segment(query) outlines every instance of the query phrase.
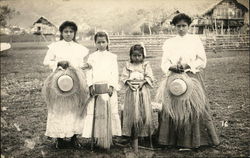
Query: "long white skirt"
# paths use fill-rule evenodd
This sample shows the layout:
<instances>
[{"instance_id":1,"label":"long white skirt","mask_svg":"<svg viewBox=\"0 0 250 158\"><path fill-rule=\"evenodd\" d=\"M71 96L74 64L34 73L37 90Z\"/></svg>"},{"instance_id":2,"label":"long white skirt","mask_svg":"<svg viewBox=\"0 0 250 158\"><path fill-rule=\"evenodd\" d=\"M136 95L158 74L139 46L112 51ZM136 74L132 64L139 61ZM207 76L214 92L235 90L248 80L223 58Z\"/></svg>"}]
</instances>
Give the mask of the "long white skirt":
<instances>
[{"instance_id":1,"label":"long white skirt","mask_svg":"<svg viewBox=\"0 0 250 158\"><path fill-rule=\"evenodd\" d=\"M118 111L118 102L117 93L118 92L114 91L112 97L110 97L110 101L111 119L111 125L112 131L111 129L112 135L121 136L121 123ZM93 123L94 107L94 97L89 103L87 106L87 113L84 118L83 120L83 124L82 137L89 138L91 138L92 134ZM109 98L108 94L103 94L99 96L103 98L101 99L107 99ZM98 133L102 131L95 131L95 137L98 137ZM96 107L99 106L105 106L103 105L96 105Z\"/></svg>"},{"instance_id":2,"label":"long white skirt","mask_svg":"<svg viewBox=\"0 0 250 158\"><path fill-rule=\"evenodd\" d=\"M83 118L79 117L79 109L75 109L77 110L74 112L73 111L69 112L65 112L51 111L48 112L47 125L45 135L54 138L63 138L67 137L67 138L71 137L75 134L81 134L83 126L82 123L82 119ZM67 110L66 108L65 110Z\"/></svg>"}]
</instances>

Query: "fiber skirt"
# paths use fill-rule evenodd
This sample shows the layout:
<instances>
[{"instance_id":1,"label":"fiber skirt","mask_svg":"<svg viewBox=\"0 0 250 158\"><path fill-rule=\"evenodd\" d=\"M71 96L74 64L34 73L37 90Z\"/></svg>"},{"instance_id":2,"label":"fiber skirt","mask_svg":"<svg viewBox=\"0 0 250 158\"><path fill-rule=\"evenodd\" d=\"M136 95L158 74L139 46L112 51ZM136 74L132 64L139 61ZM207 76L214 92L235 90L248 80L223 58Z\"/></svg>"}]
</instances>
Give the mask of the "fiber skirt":
<instances>
[{"instance_id":1,"label":"fiber skirt","mask_svg":"<svg viewBox=\"0 0 250 158\"><path fill-rule=\"evenodd\" d=\"M161 118L159 132L159 144L176 146L190 148L195 148L199 147L203 145L218 145L219 143L219 139L216 133L216 132L211 115L209 113L210 110L208 102L206 98L205 110L201 113L200 113L198 117L195 113L193 114L197 116L192 116L196 119L189 119L187 123L180 127L176 125L175 120L174 122L172 118L168 112L162 109ZM189 77L194 78L195 78L199 81L201 85L205 92L205 88L203 82L202 77L200 73L195 74L191 73L187 73ZM166 104L169 100L165 100L163 103L163 109ZM159 90L165 89L164 88L164 87L160 87ZM165 86L167 86L166 83ZM164 85L163 83L162 86Z\"/></svg>"},{"instance_id":2,"label":"fiber skirt","mask_svg":"<svg viewBox=\"0 0 250 158\"><path fill-rule=\"evenodd\" d=\"M142 87L142 88L139 92L138 96L136 93L138 92L132 90L128 87L126 91L124 107L123 114L123 127L122 132L123 130L123 135L127 136L131 136L132 134L132 128L134 129L138 128L137 129L138 136L148 136L152 134L153 130L152 115L151 98L149 89L147 85L146 85ZM136 100L138 100L138 104L136 107Z\"/></svg>"}]
</instances>

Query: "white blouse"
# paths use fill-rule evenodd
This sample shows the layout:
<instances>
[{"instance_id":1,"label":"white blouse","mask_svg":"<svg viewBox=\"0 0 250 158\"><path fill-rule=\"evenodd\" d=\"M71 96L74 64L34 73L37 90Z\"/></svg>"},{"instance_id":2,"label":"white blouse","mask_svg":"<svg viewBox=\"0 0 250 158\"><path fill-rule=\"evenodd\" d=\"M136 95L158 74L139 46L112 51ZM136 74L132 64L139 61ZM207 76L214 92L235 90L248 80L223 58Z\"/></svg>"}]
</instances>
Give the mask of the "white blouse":
<instances>
[{"instance_id":1,"label":"white blouse","mask_svg":"<svg viewBox=\"0 0 250 158\"><path fill-rule=\"evenodd\" d=\"M57 67L57 63L60 61L61 61L65 60L69 62L70 66L77 68L79 68L83 66L84 62L84 57L88 55L89 50L85 47L73 41L69 42L64 41L66 40L60 40L62 41L55 42L49 45L49 49L44 59L43 65L48 65L54 72Z\"/></svg>"},{"instance_id":2,"label":"white blouse","mask_svg":"<svg viewBox=\"0 0 250 158\"><path fill-rule=\"evenodd\" d=\"M87 82L88 86L90 86L96 83L106 83L112 86L117 90L119 90L118 80L119 76L118 70L117 55L114 54L108 51L97 51L89 55L87 62L87 63L91 65L92 68L91 69L87 71Z\"/></svg>"},{"instance_id":3,"label":"white blouse","mask_svg":"<svg viewBox=\"0 0 250 158\"><path fill-rule=\"evenodd\" d=\"M198 35L192 35L188 34L184 36L183 37L178 35L178 36L171 38L165 41L163 47L162 46L163 52L162 61L161 66L162 70L167 76L170 74L169 67L175 65L179 62L182 64L187 64L189 65L191 69L190 71L194 73L198 72L206 67L206 63L207 61L205 52L204 47L201 40Z\"/></svg>"}]
</instances>

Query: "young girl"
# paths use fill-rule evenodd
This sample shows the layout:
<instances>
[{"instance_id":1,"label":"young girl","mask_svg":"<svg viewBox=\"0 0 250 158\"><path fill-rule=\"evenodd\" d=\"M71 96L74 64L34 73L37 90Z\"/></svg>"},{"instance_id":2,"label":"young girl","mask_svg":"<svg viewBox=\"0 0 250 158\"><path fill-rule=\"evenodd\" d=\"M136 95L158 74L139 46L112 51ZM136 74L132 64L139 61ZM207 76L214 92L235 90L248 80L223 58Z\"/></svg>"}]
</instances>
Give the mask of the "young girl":
<instances>
[{"instance_id":1,"label":"young girl","mask_svg":"<svg viewBox=\"0 0 250 158\"><path fill-rule=\"evenodd\" d=\"M133 140L133 144L135 151L138 151L138 136L144 137L147 136L151 136L152 132L153 132L152 127L152 115L151 98L149 88L151 88L153 83L154 78L151 67L149 63L144 61L145 56L144 52L144 48L140 45L133 45L130 50L130 62L127 62L123 70L122 77L123 84L127 87L126 91L124 107L123 114L123 135L127 136L131 136Z\"/></svg>"},{"instance_id":2,"label":"young girl","mask_svg":"<svg viewBox=\"0 0 250 158\"><path fill-rule=\"evenodd\" d=\"M188 29L191 22L191 18L185 14L182 13L175 16L172 21L176 28L177 29L178 35L166 41L163 46L163 52L161 68L167 77L160 87L158 93L159 99L162 99L163 103L162 119L161 120L159 132L159 143L163 145L171 145L189 149L193 148L197 148L203 145L219 145L219 140L214 127L211 116L209 113L209 105L206 98L201 72L206 67L206 56L204 48L200 39L198 36L188 34ZM179 94L171 93L171 87L175 84L184 84L179 80L181 79L185 80L188 86L186 90ZM175 78L180 79L175 82L169 82ZM184 86L175 90L182 90Z\"/></svg>"},{"instance_id":3,"label":"young girl","mask_svg":"<svg viewBox=\"0 0 250 158\"><path fill-rule=\"evenodd\" d=\"M47 94L50 90L50 92L54 90L55 85L50 84L55 82L53 80L58 73L65 72L68 67L73 67L74 71L78 76L76 77L83 83L80 83L83 93L87 93L87 88L85 91L84 87L86 87L86 81L80 79L85 78L81 68L87 66L84 63L84 58L88 53L88 49L81 45L77 43L75 39L77 31L77 26L74 22L68 21L64 21L59 28L60 34L60 41L53 43L48 46L49 48L44 60L44 65L48 65L54 72L45 80L45 88L44 95L47 96L46 101L48 105L48 109L47 126L45 135L53 138L57 138L56 148L61 148L65 147L65 144L63 138L71 138L71 142L74 147L81 147L77 139L76 134L81 134L82 128L80 114L81 105L75 105L70 103L67 99L66 102L59 104L47 102L51 94ZM53 96L54 98L62 96L67 93L59 92L53 94L60 94L60 96ZM85 94L80 97L84 98Z\"/></svg>"},{"instance_id":4,"label":"young girl","mask_svg":"<svg viewBox=\"0 0 250 158\"><path fill-rule=\"evenodd\" d=\"M93 148L93 141L97 139L97 145L102 148L109 149L112 143L112 135L121 136L121 125L119 116L118 111L118 105L117 90L119 89L118 80L118 71L117 56L109 51L109 39L107 33L103 32L97 32L94 37L94 39L97 49L97 51L89 55L88 62L92 67L87 73L87 83L89 87L90 95L91 98L86 110L87 114L84 120L84 126L82 136L86 138L92 138L92 150Z\"/></svg>"}]
</instances>

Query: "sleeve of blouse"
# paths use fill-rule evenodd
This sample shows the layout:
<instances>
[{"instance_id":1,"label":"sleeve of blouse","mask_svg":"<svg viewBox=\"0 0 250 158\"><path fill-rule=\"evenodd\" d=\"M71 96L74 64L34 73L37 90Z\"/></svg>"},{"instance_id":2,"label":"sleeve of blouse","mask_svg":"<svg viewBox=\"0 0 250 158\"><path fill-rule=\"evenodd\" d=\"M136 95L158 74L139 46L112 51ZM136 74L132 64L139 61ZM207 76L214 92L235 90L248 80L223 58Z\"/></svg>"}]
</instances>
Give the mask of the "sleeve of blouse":
<instances>
[{"instance_id":1,"label":"sleeve of blouse","mask_svg":"<svg viewBox=\"0 0 250 158\"><path fill-rule=\"evenodd\" d=\"M147 63L145 69L145 79L150 86L153 87L153 83L155 79L154 78L152 69L149 63Z\"/></svg>"},{"instance_id":2,"label":"sleeve of blouse","mask_svg":"<svg viewBox=\"0 0 250 158\"><path fill-rule=\"evenodd\" d=\"M129 78L129 70L127 68L127 62L123 69L121 76L121 80L123 83L124 85L126 82Z\"/></svg>"},{"instance_id":3,"label":"sleeve of blouse","mask_svg":"<svg viewBox=\"0 0 250 158\"><path fill-rule=\"evenodd\" d=\"M89 53L89 49L85 48L87 47L82 46L81 53L81 62L80 66L81 68L84 64L85 62L86 64L86 58Z\"/></svg>"},{"instance_id":4,"label":"sleeve of blouse","mask_svg":"<svg viewBox=\"0 0 250 158\"><path fill-rule=\"evenodd\" d=\"M191 70L195 70L198 71L200 69L204 69L206 66L207 60L205 50L202 42L200 38L197 35L196 41L197 45L196 43L196 57L195 61L192 62L190 66L191 68Z\"/></svg>"},{"instance_id":5,"label":"sleeve of blouse","mask_svg":"<svg viewBox=\"0 0 250 158\"><path fill-rule=\"evenodd\" d=\"M54 70L56 66L57 62L56 64L56 54L55 56L53 45L50 45L48 46L49 48L44 59L43 64L49 66L50 69Z\"/></svg>"},{"instance_id":6,"label":"sleeve of blouse","mask_svg":"<svg viewBox=\"0 0 250 158\"><path fill-rule=\"evenodd\" d=\"M89 53L89 49L85 48L87 47L82 46L82 58L85 58Z\"/></svg>"},{"instance_id":7,"label":"sleeve of blouse","mask_svg":"<svg viewBox=\"0 0 250 158\"><path fill-rule=\"evenodd\" d=\"M169 73L169 70L168 70L171 65L172 65L171 61L168 57L168 51L169 53L168 45L168 41L166 41L163 46L162 48L163 50L162 60L161 64L161 68L164 73L167 74Z\"/></svg>"},{"instance_id":8,"label":"sleeve of blouse","mask_svg":"<svg viewBox=\"0 0 250 158\"><path fill-rule=\"evenodd\" d=\"M118 65L117 61L117 57L116 55L113 59L112 63L111 61L112 65L111 73L112 79L111 77L110 84L117 90L121 89L119 87L118 81L119 79Z\"/></svg>"},{"instance_id":9,"label":"sleeve of blouse","mask_svg":"<svg viewBox=\"0 0 250 158\"><path fill-rule=\"evenodd\" d=\"M93 84L93 68L89 69L88 69L86 73L86 75L87 85L90 86ZM91 55L90 55L87 60L87 64L88 62L91 66L93 62L92 57Z\"/></svg>"}]
</instances>

